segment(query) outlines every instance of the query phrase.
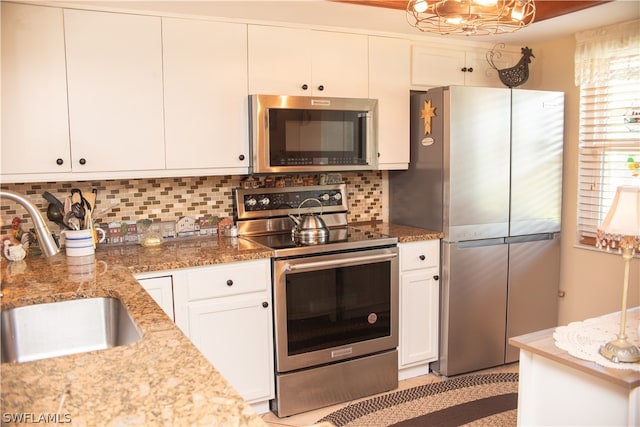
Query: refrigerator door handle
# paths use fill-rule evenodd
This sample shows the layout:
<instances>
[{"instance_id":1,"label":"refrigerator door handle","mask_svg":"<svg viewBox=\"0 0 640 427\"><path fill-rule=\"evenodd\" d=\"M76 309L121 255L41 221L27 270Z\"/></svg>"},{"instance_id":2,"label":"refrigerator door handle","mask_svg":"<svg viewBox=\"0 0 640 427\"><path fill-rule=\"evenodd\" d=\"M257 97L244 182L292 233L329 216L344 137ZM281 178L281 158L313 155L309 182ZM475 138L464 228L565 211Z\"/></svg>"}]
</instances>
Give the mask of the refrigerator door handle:
<instances>
[{"instance_id":1,"label":"refrigerator door handle","mask_svg":"<svg viewBox=\"0 0 640 427\"><path fill-rule=\"evenodd\" d=\"M557 233L541 233L539 234L525 235L517 236L513 236L505 238L505 243L519 243L536 241L553 240Z\"/></svg>"},{"instance_id":2,"label":"refrigerator door handle","mask_svg":"<svg viewBox=\"0 0 640 427\"><path fill-rule=\"evenodd\" d=\"M482 239L476 240L460 241L456 243L456 246L461 249L470 248L501 245L505 243L505 238L493 238L491 239Z\"/></svg>"}]
</instances>

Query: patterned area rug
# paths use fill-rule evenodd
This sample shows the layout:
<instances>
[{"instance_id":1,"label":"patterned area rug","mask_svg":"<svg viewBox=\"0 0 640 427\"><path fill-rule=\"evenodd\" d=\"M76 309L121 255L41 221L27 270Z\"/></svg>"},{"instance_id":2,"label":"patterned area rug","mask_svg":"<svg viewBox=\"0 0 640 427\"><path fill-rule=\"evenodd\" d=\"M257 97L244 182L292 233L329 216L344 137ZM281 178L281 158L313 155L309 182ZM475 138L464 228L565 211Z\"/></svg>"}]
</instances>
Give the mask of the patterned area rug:
<instances>
[{"instance_id":1,"label":"patterned area rug","mask_svg":"<svg viewBox=\"0 0 640 427\"><path fill-rule=\"evenodd\" d=\"M329 422L338 427L382 427L395 426L399 427L446 426L516 426L517 410L518 373L495 373L497 374L469 375L386 394L352 404L330 414L317 422Z\"/></svg>"}]
</instances>

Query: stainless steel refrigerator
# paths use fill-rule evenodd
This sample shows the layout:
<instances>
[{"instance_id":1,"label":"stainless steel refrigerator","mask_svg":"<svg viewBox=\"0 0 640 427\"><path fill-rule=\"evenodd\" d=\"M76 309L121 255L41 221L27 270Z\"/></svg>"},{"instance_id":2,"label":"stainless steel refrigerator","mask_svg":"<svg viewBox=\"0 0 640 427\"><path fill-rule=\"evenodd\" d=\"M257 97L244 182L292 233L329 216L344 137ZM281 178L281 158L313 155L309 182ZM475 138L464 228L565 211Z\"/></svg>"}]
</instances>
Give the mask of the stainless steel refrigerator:
<instances>
[{"instance_id":1,"label":"stainless steel refrigerator","mask_svg":"<svg viewBox=\"0 0 640 427\"><path fill-rule=\"evenodd\" d=\"M450 86L411 94L411 158L409 170L389 172L391 222L442 231L439 360L430 367L442 375L448 376L487 368L518 360L518 349L507 344L510 337L555 326L557 322L562 184L564 93L531 90Z\"/></svg>"}]
</instances>

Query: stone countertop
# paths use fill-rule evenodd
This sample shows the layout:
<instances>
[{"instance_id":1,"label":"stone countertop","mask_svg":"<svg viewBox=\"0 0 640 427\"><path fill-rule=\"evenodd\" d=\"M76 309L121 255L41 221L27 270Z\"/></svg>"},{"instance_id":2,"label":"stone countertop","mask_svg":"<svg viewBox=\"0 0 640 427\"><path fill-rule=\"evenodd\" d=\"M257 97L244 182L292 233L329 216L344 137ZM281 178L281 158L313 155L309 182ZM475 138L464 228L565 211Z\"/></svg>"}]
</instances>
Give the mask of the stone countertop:
<instances>
[{"instance_id":1,"label":"stone countertop","mask_svg":"<svg viewBox=\"0 0 640 427\"><path fill-rule=\"evenodd\" d=\"M352 224L354 226L361 229L374 231L379 233L397 237L399 243L404 243L438 239L443 239L444 233L410 226L379 222L362 222Z\"/></svg>"},{"instance_id":2,"label":"stone countertop","mask_svg":"<svg viewBox=\"0 0 640 427\"><path fill-rule=\"evenodd\" d=\"M264 422L173 323L134 279L132 273L270 257L272 252L242 239L211 238L167 243L158 248L136 246L100 247L92 264L82 266L72 265L79 260L60 254L50 258L31 258L19 263L2 262L2 310L35 303L104 296L120 298L142 331L143 338L135 343L108 349L24 363L3 363L0 367L2 371L1 388L2 423L13 424L6 417L26 415L33 418L57 416L59 421L71 421L72 425L105 425L186 426L202 425L265 426Z\"/></svg>"},{"instance_id":3,"label":"stone countertop","mask_svg":"<svg viewBox=\"0 0 640 427\"><path fill-rule=\"evenodd\" d=\"M90 266L73 265L79 260L60 254L48 259L32 258L16 263L2 261L2 310L25 305L81 298L112 296L122 300L143 333L143 338L135 343L109 349L17 364L3 362L1 380L3 417L29 414L33 417L59 415L59 420L70 420L72 425L130 425L163 426L221 425L264 426L264 422L205 358L155 303L131 274L168 270L272 257L271 250L242 238L199 237L166 241L161 246L146 248L139 245L100 245ZM397 237L400 243L442 238L442 233L400 225L366 222L354 226Z\"/></svg>"},{"instance_id":4,"label":"stone countertop","mask_svg":"<svg viewBox=\"0 0 640 427\"><path fill-rule=\"evenodd\" d=\"M270 249L240 237L194 237L192 238L180 238L166 241L162 245L155 247L145 247L136 244L118 245L100 245L95 256L111 265L122 265L127 267L133 274L192 267L265 258L269 258L274 255Z\"/></svg>"}]
</instances>

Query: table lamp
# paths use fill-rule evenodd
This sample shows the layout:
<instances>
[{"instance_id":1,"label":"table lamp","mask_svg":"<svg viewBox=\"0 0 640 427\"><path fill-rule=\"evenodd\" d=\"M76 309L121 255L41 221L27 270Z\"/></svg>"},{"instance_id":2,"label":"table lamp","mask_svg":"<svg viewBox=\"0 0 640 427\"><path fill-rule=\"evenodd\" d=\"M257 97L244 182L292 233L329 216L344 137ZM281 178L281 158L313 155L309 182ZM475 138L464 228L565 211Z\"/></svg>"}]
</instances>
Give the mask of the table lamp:
<instances>
[{"instance_id":1,"label":"table lamp","mask_svg":"<svg viewBox=\"0 0 640 427\"><path fill-rule=\"evenodd\" d=\"M625 331L630 261L637 250L640 254L640 187L628 186L622 186L617 188L614 200L610 209L597 231L596 246L608 250L616 250L621 253L624 261L624 272L620 331L616 339L607 343L600 348L600 354L606 358L616 363L624 362L631 363L640 361L640 349L628 340Z\"/></svg>"}]
</instances>

